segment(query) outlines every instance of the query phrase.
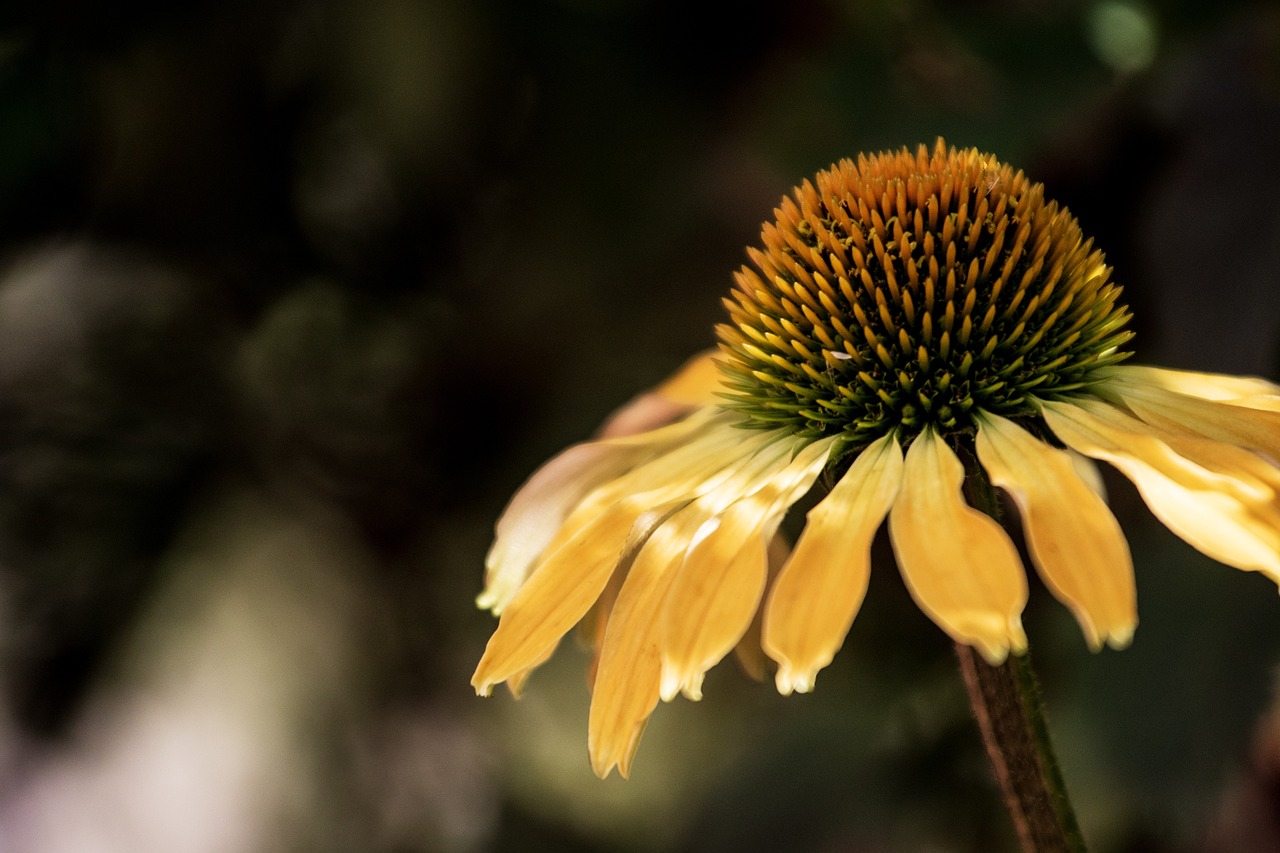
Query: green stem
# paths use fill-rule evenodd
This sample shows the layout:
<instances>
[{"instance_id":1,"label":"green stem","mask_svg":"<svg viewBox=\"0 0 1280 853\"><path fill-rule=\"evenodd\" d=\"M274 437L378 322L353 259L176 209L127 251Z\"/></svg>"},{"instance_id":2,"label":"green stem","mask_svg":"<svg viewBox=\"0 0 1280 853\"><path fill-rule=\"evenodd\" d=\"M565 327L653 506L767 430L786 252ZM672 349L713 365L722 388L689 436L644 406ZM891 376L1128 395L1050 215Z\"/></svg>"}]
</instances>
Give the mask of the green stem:
<instances>
[{"instance_id":1,"label":"green stem","mask_svg":"<svg viewBox=\"0 0 1280 853\"><path fill-rule=\"evenodd\" d=\"M1085 853L1086 849L1051 742L1040 692L1029 654L1013 655L999 666L991 666L969 645L956 643L957 655L973 711L1021 846L1024 853ZM968 465L967 490L972 506L998 520L1001 514L998 496L979 464L971 460Z\"/></svg>"}]
</instances>

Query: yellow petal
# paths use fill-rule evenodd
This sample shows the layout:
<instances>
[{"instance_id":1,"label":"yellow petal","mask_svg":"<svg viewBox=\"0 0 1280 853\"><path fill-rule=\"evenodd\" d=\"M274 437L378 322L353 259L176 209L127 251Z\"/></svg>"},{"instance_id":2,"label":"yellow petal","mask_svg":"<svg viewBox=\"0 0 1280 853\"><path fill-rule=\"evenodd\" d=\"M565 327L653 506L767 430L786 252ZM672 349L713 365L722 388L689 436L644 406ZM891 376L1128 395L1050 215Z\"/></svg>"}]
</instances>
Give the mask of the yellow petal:
<instances>
[{"instance_id":1,"label":"yellow petal","mask_svg":"<svg viewBox=\"0 0 1280 853\"><path fill-rule=\"evenodd\" d=\"M835 439L831 438L808 443L788 464L772 474L754 492L738 500L702 527L678 572L664 608L662 699L669 700L682 690L690 699L700 699L703 675L732 649L748 628L757 609L767 578L768 548L788 508L808 491L826 464Z\"/></svg>"},{"instance_id":2,"label":"yellow petal","mask_svg":"<svg viewBox=\"0 0 1280 853\"><path fill-rule=\"evenodd\" d=\"M742 670L755 681L763 681L768 674L770 663L762 648L762 637L764 608L757 608L750 626L734 648L734 656ZM791 554L792 544L786 536L780 533L770 542L767 553L767 572L766 589L770 586Z\"/></svg>"},{"instance_id":3,"label":"yellow petal","mask_svg":"<svg viewBox=\"0 0 1280 853\"><path fill-rule=\"evenodd\" d=\"M497 683L533 666L592 607L624 553L644 540L664 515L728 479L746 452L770 441L767 434L756 434L745 439L731 421L714 420L696 437L595 491L574 511L548 547L547 552L505 610L471 681L483 696Z\"/></svg>"},{"instance_id":4,"label":"yellow petal","mask_svg":"<svg viewBox=\"0 0 1280 853\"><path fill-rule=\"evenodd\" d=\"M842 644L864 597L869 577L871 541L899 490L903 467L902 452L894 435L888 435L864 449L828 495L808 513L804 530L792 554L775 581L766 604L762 640L766 653L780 664L776 677L777 689L784 694L811 691L818 671L829 664Z\"/></svg>"},{"instance_id":5,"label":"yellow petal","mask_svg":"<svg viewBox=\"0 0 1280 853\"><path fill-rule=\"evenodd\" d=\"M1080 452L1114 465L1132 481L1153 513L1176 534L1209 557L1242 570L1260 571L1280 583L1280 519L1271 490L1247 475L1243 479L1212 470L1187 458L1154 434L1151 427L1098 401L1043 402L1043 414L1048 425L1063 442ZM1235 448L1221 447L1222 454Z\"/></svg>"},{"instance_id":6,"label":"yellow petal","mask_svg":"<svg viewBox=\"0 0 1280 853\"><path fill-rule=\"evenodd\" d=\"M1170 391L1155 386L1124 381L1111 383L1108 388L1113 390L1128 407L1145 420L1171 427L1180 427L1205 437L1262 453L1272 460L1280 460L1280 412L1235 404L1231 401L1217 402Z\"/></svg>"},{"instance_id":7,"label":"yellow petal","mask_svg":"<svg viewBox=\"0 0 1280 853\"><path fill-rule=\"evenodd\" d=\"M1161 462L1157 467L1166 475L1190 488L1204 488L1209 481L1214 487L1262 510L1274 504L1280 484L1280 470L1252 451L1229 443L1209 438L1167 418L1156 416L1150 421L1139 420L1116 407L1097 399L1082 398L1071 402L1077 409L1093 419L1122 448L1127 442L1155 450ZM1217 475L1216 479L1206 480L1206 475Z\"/></svg>"},{"instance_id":8,"label":"yellow petal","mask_svg":"<svg viewBox=\"0 0 1280 853\"><path fill-rule=\"evenodd\" d=\"M700 527L743 495L757 489L794 446L794 440L761 433L738 451L743 458L715 485L667 519L648 537L636 556L621 587L606 626L597 669L588 726L588 745L594 771L603 778L615 765L625 778L646 721L658 701L661 671L661 612L673 579ZM751 454L747 449L763 442L763 447Z\"/></svg>"},{"instance_id":9,"label":"yellow petal","mask_svg":"<svg viewBox=\"0 0 1280 853\"><path fill-rule=\"evenodd\" d=\"M1208 400L1222 401L1257 396L1280 396L1280 386L1263 378L1177 370L1140 365L1123 365L1108 369L1109 377L1122 381L1133 381Z\"/></svg>"},{"instance_id":10,"label":"yellow petal","mask_svg":"<svg viewBox=\"0 0 1280 853\"><path fill-rule=\"evenodd\" d=\"M1068 453L1051 447L1007 419L985 413L978 416L977 453L992 482L1008 492L1018 506L1030 555L1046 584L1074 613L1089 643L1096 651L1105 641L1118 648L1128 645L1137 623L1136 596L1131 557L1123 532L1104 502L1077 473Z\"/></svg>"},{"instance_id":11,"label":"yellow petal","mask_svg":"<svg viewBox=\"0 0 1280 853\"><path fill-rule=\"evenodd\" d=\"M1091 459L1073 450L1067 449L1067 453L1071 461L1076 473L1094 493L1105 502L1107 499L1107 489L1098 465Z\"/></svg>"},{"instance_id":12,"label":"yellow petal","mask_svg":"<svg viewBox=\"0 0 1280 853\"><path fill-rule=\"evenodd\" d=\"M675 571L698 527L710 516L696 503L683 508L654 532L636 557L619 592L608 621L598 661L589 717L588 748L593 771L603 779L615 765L625 779L647 720L658 702L661 670L657 620Z\"/></svg>"},{"instance_id":13,"label":"yellow petal","mask_svg":"<svg viewBox=\"0 0 1280 853\"><path fill-rule=\"evenodd\" d=\"M626 550L629 540L644 538L663 517L661 509L648 514L636 502L626 501L610 507L576 534L542 563L505 609L472 678L472 684L481 695L488 695L494 685L531 669L546 659L561 637L585 615L600 595Z\"/></svg>"},{"instance_id":14,"label":"yellow petal","mask_svg":"<svg viewBox=\"0 0 1280 853\"><path fill-rule=\"evenodd\" d=\"M1227 402L1234 406L1257 409L1275 412L1280 412L1280 396L1272 395L1252 395L1247 397L1233 398Z\"/></svg>"},{"instance_id":15,"label":"yellow petal","mask_svg":"<svg viewBox=\"0 0 1280 853\"><path fill-rule=\"evenodd\" d=\"M508 689L512 696L518 699L522 696L525 684L534 670L550 659L557 646L553 645L536 661L527 668L507 679L506 684Z\"/></svg>"},{"instance_id":16,"label":"yellow petal","mask_svg":"<svg viewBox=\"0 0 1280 853\"><path fill-rule=\"evenodd\" d=\"M989 663L1000 664L1011 651L1018 653L1027 647L1020 616L1027 599L1027 579L1013 543L996 521L966 505L960 492L965 475L962 464L942 438L928 428L913 441L905 459L901 490L889 514L889 528L894 550L908 588L921 609L957 641L975 646Z\"/></svg>"}]
</instances>

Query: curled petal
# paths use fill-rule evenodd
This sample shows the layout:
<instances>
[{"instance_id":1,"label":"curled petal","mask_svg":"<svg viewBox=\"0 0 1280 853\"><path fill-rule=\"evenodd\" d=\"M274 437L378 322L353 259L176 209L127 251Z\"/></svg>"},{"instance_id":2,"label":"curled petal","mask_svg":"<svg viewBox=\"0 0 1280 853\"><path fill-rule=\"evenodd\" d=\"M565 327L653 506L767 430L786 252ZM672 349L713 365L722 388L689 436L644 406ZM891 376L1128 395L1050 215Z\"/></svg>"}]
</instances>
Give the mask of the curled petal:
<instances>
[{"instance_id":1,"label":"curled petal","mask_svg":"<svg viewBox=\"0 0 1280 853\"><path fill-rule=\"evenodd\" d=\"M1043 414L1048 425L1062 441L1079 452L1114 465L1135 484L1151 511L1177 535L1213 559L1243 570L1260 571L1280 583L1280 519L1272 490L1243 471L1238 477L1206 467L1198 462L1227 465L1226 453L1216 459L1209 458L1203 443L1196 448L1206 453L1197 462L1181 454L1154 433L1151 427L1098 401L1043 402ZM1237 449L1223 446L1222 452Z\"/></svg>"},{"instance_id":2,"label":"curled petal","mask_svg":"<svg viewBox=\"0 0 1280 853\"><path fill-rule=\"evenodd\" d=\"M648 718L658 701L661 671L657 626L659 614L679 562L683 559L689 540L710 515L695 503L684 508L659 527L642 547L624 581L610 613L598 659L588 724L588 749L593 770L603 779L615 765L625 779Z\"/></svg>"},{"instance_id":3,"label":"curled petal","mask_svg":"<svg viewBox=\"0 0 1280 853\"><path fill-rule=\"evenodd\" d=\"M525 669L509 677L506 681L507 687L512 696L518 699L522 696L525 684L534 670L551 658L557 645L552 645L541 657Z\"/></svg>"},{"instance_id":4,"label":"curled petal","mask_svg":"<svg viewBox=\"0 0 1280 853\"><path fill-rule=\"evenodd\" d=\"M960 492L964 479L963 465L941 437L928 428L913 441L906 455L901 490L889 514L890 535L902 574L914 599L924 612L957 641L975 646L992 665L1001 663L1011 651L1018 653L1027 647L1020 617L1027 598L1027 579L1013 543L996 521L966 505Z\"/></svg>"},{"instance_id":5,"label":"curled petal","mask_svg":"<svg viewBox=\"0 0 1280 853\"><path fill-rule=\"evenodd\" d=\"M792 554L775 581L766 604L762 640L766 653L780 664L775 681L782 694L811 691L818 671L829 664L842 644L866 592L870 570L870 545L900 487L903 465L902 452L894 435L885 436L863 450L828 495L808 513L804 530Z\"/></svg>"},{"instance_id":6,"label":"curled petal","mask_svg":"<svg viewBox=\"0 0 1280 853\"><path fill-rule=\"evenodd\" d=\"M1116 647L1128 645L1137 623L1136 593L1130 552L1122 530L1105 503L1078 474L1069 455L1046 444L1005 418L985 413L978 418L977 453L992 482L1009 493L1019 508L1029 552L1045 583L1074 613L1091 647L1097 650L1105 641Z\"/></svg>"},{"instance_id":7,"label":"curled petal","mask_svg":"<svg viewBox=\"0 0 1280 853\"><path fill-rule=\"evenodd\" d=\"M767 578L768 548L788 508L808 491L825 466L834 442L833 438L812 442L799 451L793 460L754 490L705 524L696 537L670 591L664 610L662 698L670 700L679 690L695 701L700 698L703 675L732 649L748 628L757 609Z\"/></svg>"}]
</instances>

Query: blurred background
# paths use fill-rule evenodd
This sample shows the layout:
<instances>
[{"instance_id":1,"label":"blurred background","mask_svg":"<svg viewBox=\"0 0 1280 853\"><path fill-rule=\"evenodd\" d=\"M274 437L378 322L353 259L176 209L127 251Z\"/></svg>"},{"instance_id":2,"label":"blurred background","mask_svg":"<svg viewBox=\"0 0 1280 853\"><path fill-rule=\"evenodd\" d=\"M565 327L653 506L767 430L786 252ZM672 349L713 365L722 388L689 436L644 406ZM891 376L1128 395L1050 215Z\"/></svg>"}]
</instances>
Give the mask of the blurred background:
<instances>
[{"instance_id":1,"label":"blurred background","mask_svg":"<svg viewBox=\"0 0 1280 853\"><path fill-rule=\"evenodd\" d=\"M869 596L844 649L810 696L783 698L726 663L710 673L704 701L658 707L629 782L596 780L586 763L586 653L567 642L519 700L475 697L467 681L494 621L473 606L494 521L510 494L537 465L709 343L732 272L784 191L843 155L935 140L991 150L1043 182L1105 250L1135 312L1140 360L1276 377L1280 291L1280 14L1271 2L812 0L699 5L660 0L299 0L168 3L9 0L0 10L0 850L9 853L116 853L603 851L1009 851L1014 845L945 637L912 606L883 544ZM1280 850L1280 713L1271 708L1280 644L1280 599L1272 583L1212 564L1156 525L1126 482L1109 481L1136 556L1142 624L1130 650L1090 655L1067 612L1034 582L1027 620L1065 773L1095 852Z\"/></svg>"}]
</instances>

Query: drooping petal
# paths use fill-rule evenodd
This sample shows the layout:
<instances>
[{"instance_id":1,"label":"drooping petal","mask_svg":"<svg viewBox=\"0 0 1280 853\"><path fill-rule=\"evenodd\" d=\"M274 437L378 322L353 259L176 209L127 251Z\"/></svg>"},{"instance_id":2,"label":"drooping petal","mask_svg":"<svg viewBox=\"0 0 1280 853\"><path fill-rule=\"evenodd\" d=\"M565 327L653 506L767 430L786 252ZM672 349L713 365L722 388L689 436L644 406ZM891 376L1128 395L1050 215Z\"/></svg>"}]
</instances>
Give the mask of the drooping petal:
<instances>
[{"instance_id":1,"label":"drooping petal","mask_svg":"<svg viewBox=\"0 0 1280 853\"><path fill-rule=\"evenodd\" d=\"M529 677L534 670L550 659L556 649L556 645L551 645L541 657L525 669L509 677L506 681L507 688L513 697L520 698L523 694L524 687Z\"/></svg>"},{"instance_id":2,"label":"drooping petal","mask_svg":"<svg viewBox=\"0 0 1280 853\"><path fill-rule=\"evenodd\" d=\"M730 420L711 420L700 435L596 490L571 514L547 549L547 554L537 565L506 608L474 674L472 683L483 696L496 684L530 667L585 615L600 594L625 551L649 535L649 526L640 521L660 516L710 490L728 478L746 449L766 444L770 437L758 434L744 440Z\"/></svg>"},{"instance_id":3,"label":"drooping petal","mask_svg":"<svg viewBox=\"0 0 1280 853\"><path fill-rule=\"evenodd\" d=\"M1218 561L1243 570L1260 571L1280 583L1280 519L1271 490L1253 478L1242 479L1210 469L1189 459L1152 433L1151 427L1101 402L1084 400L1069 402L1043 402L1043 414L1050 428L1064 443L1082 453L1114 465L1135 484L1151 511L1170 529L1194 547Z\"/></svg>"},{"instance_id":4,"label":"drooping petal","mask_svg":"<svg viewBox=\"0 0 1280 853\"><path fill-rule=\"evenodd\" d=\"M768 548L788 508L808 491L827 463L835 438L813 441L798 452L793 460L752 493L744 496L703 526L678 573L664 607L662 698L670 701L680 691L693 700L700 699L703 675L730 651L747 630L758 607L767 577Z\"/></svg>"},{"instance_id":5,"label":"drooping petal","mask_svg":"<svg viewBox=\"0 0 1280 853\"><path fill-rule=\"evenodd\" d=\"M615 765L624 779L628 776L631 762L648 718L659 701L661 666L659 647L658 617L675 571L697 529L710 516L696 502L682 509L655 531L641 549L620 590L607 623L597 665L588 724L588 751L594 772L603 779Z\"/></svg>"},{"instance_id":6,"label":"drooping petal","mask_svg":"<svg viewBox=\"0 0 1280 853\"><path fill-rule=\"evenodd\" d=\"M764 607L758 607L746 632L734 648L734 656L741 669L751 678L762 683L769 673L769 660L763 649L762 638L764 615ZM767 555L767 572L766 589L770 587L789 558L792 551L792 542L784 535L778 532L769 544Z\"/></svg>"},{"instance_id":7,"label":"drooping petal","mask_svg":"<svg viewBox=\"0 0 1280 853\"><path fill-rule=\"evenodd\" d=\"M795 439L769 440L755 452L740 448L739 461L722 480L663 522L640 548L614 603L601 646L589 718L588 744L593 770L603 778L615 765L625 778L646 721L659 699L661 664L662 608L677 570L701 527L743 495L753 492L785 466L785 460L795 445Z\"/></svg>"},{"instance_id":8,"label":"drooping petal","mask_svg":"<svg viewBox=\"0 0 1280 853\"><path fill-rule=\"evenodd\" d=\"M1047 586L1069 607L1078 620L1091 647L1097 650L1105 641L1118 648L1128 645L1137 623L1136 594L1131 556L1123 532L1105 503L1078 474L1068 453L1051 447L1007 419L987 413L979 415L976 447L979 458L993 483L1007 491L1018 506L1030 555Z\"/></svg>"},{"instance_id":9,"label":"drooping petal","mask_svg":"<svg viewBox=\"0 0 1280 853\"><path fill-rule=\"evenodd\" d=\"M890 537L906 584L920 608L957 641L975 646L992 665L1002 662L1011 650L1017 654L1027 647L1020 617L1028 595L1026 576L1013 543L997 522L966 504L960 491L965 477L963 465L943 439L928 428L913 440L905 459L901 490L889 514Z\"/></svg>"},{"instance_id":10,"label":"drooping petal","mask_svg":"<svg viewBox=\"0 0 1280 853\"><path fill-rule=\"evenodd\" d=\"M829 664L842 644L864 597L870 572L870 545L900 486L903 464L902 452L894 435L885 436L864 449L828 495L806 515L806 526L792 554L773 585L765 609L762 644L767 654L780 664L776 677L777 689L784 694L811 691L818 671Z\"/></svg>"},{"instance_id":11,"label":"drooping petal","mask_svg":"<svg viewBox=\"0 0 1280 853\"><path fill-rule=\"evenodd\" d=\"M588 667L587 680L588 686L593 689L599 664L600 651L603 646L604 635L606 627L621 586L638 551L638 547L635 552L624 555L601 594L588 614L578 625L579 635L584 645L592 650L592 658Z\"/></svg>"}]
</instances>

